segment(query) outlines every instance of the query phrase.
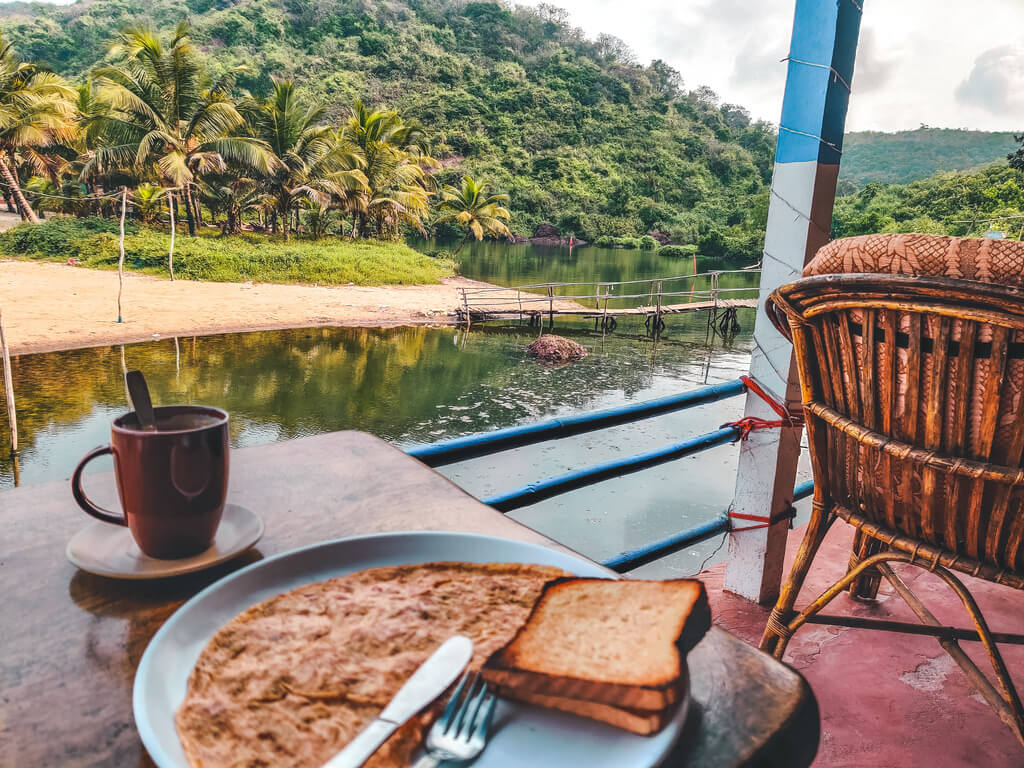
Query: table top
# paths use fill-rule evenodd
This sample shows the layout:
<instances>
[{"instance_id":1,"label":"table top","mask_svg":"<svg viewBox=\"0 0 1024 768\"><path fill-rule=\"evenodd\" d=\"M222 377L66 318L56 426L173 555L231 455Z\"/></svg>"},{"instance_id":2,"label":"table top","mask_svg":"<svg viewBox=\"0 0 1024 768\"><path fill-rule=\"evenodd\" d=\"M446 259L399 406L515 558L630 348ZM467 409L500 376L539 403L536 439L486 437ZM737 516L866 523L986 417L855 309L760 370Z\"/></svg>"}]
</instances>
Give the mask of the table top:
<instances>
[{"instance_id":1,"label":"table top","mask_svg":"<svg viewBox=\"0 0 1024 768\"><path fill-rule=\"evenodd\" d=\"M266 533L255 549L231 562L202 573L154 582L115 581L78 571L63 556L68 539L91 520L75 505L66 482L0 492L0 519L5 524L0 556L3 601L0 664L0 733L5 765L152 765L137 735L132 714L132 683L141 655L158 628L184 601L215 580L262 557L325 540L385 531L442 530L482 533L565 548L481 503L440 475L381 440L360 432L340 432L232 451L230 500L258 512L266 522ZM817 705L805 680L797 672L714 627L689 656L694 705L683 737L668 766L809 765L817 748L819 729ZM87 477L88 491L100 501L114 497L112 474L98 473Z\"/></svg>"}]
</instances>

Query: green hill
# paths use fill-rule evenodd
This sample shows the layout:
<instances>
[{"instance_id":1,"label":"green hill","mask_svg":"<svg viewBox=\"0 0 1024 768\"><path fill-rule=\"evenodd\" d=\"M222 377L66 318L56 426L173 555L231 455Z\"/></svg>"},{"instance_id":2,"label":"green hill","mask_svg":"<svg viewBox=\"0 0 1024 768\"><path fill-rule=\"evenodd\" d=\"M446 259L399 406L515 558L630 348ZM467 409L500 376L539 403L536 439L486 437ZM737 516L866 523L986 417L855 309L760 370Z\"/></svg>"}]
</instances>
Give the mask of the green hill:
<instances>
[{"instance_id":1,"label":"green hill","mask_svg":"<svg viewBox=\"0 0 1024 768\"><path fill-rule=\"evenodd\" d=\"M385 105L425 124L433 138L432 153L443 162L436 175L440 183L455 183L465 171L511 194L514 232L527 234L544 221L589 240L601 236L635 236L651 230L667 231L680 243L698 242L706 255L759 257L776 134L770 124L752 121L741 107L721 103L709 89L684 90L680 74L658 60L643 66L619 39L605 35L592 42L567 23L565 13L545 5L537 9L456 0L391 0L385 4L352 0L83 0L71 6L17 4L0 6L0 26L24 58L47 63L58 72L80 82L105 55L107 41L124 25L144 21L166 30L186 16L193 25L192 37L215 71L246 63L254 70L238 84L258 96L269 93L272 75L293 76L306 92L330 101L332 117L341 119L357 96L374 106Z\"/></svg>"},{"instance_id":2,"label":"green hill","mask_svg":"<svg viewBox=\"0 0 1024 768\"><path fill-rule=\"evenodd\" d=\"M1024 222L1024 171L1012 169L1005 161L972 173L944 173L904 185L884 185L871 183L853 195L837 198L833 219L832 236L838 237L885 232L915 232L979 237L990 229L1002 231L1011 239L1020 239Z\"/></svg>"},{"instance_id":3,"label":"green hill","mask_svg":"<svg viewBox=\"0 0 1024 768\"><path fill-rule=\"evenodd\" d=\"M1005 159L1007 154L1017 147L1012 133L922 127L916 130L887 133L873 131L846 133L840 175L841 191L850 192L869 183L902 184L926 178L938 172L964 171Z\"/></svg>"}]
</instances>

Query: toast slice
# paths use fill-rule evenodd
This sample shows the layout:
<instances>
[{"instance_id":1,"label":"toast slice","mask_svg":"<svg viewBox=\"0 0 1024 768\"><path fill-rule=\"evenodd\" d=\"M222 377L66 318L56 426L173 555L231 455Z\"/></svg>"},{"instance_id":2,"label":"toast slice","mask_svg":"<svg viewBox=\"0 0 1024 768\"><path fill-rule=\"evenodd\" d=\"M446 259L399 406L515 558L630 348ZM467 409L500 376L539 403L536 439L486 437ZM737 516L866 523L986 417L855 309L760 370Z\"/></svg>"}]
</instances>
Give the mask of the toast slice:
<instances>
[{"instance_id":1,"label":"toast slice","mask_svg":"<svg viewBox=\"0 0 1024 768\"><path fill-rule=\"evenodd\" d=\"M675 715L680 702L678 701L661 710L653 711L618 707L602 702L585 701L557 696L529 692L498 686L495 691L504 698L520 701L530 705L559 710L605 723L639 735L650 735L663 729ZM685 678L680 699L685 695Z\"/></svg>"},{"instance_id":2,"label":"toast slice","mask_svg":"<svg viewBox=\"0 0 1024 768\"><path fill-rule=\"evenodd\" d=\"M608 704L619 709L658 712L679 700L679 681L685 674L685 654L701 639L710 626L710 611L703 583L687 579L656 581L562 578L548 583L525 624L507 646L493 654L484 665L483 676L491 684L520 693Z\"/></svg>"}]
</instances>

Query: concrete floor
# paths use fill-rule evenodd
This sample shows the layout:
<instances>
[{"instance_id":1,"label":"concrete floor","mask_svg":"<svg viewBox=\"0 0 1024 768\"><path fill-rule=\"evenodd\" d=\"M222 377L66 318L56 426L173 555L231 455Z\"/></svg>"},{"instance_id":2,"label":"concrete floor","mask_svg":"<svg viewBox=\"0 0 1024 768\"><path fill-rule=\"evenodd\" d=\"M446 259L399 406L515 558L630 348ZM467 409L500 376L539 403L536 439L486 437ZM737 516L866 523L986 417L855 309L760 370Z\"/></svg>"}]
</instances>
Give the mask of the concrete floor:
<instances>
[{"instance_id":1,"label":"concrete floor","mask_svg":"<svg viewBox=\"0 0 1024 768\"><path fill-rule=\"evenodd\" d=\"M817 697L822 717L822 734L816 768L876 768L985 766L994 768L1024 766L1024 747L969 685L964 674L933 638L819 625L805 625L793 637L784 660L805 675ZM700 575L708 587L715 623L757 646L769 611L721 590L725 564L720 562ZM837 520L816 558L797 606L806 605L845 572L853 528ZM1024 633L1024 596L1019 591L965 577L965 582L981 606L992 631ZM942 622L967 628L971 624L958 599L940 580L922 569L899 565L895 568ZM825 611L829 613L917 621L910 610L883 579L877 603L861 603L841 594ZM1000 646L1017 687L1024 688L1024 646ZM961 643L991 680L991 667L979 642ZM786 572L804 531L798 529L790 533Z\"/></svg>"}]
</instances>

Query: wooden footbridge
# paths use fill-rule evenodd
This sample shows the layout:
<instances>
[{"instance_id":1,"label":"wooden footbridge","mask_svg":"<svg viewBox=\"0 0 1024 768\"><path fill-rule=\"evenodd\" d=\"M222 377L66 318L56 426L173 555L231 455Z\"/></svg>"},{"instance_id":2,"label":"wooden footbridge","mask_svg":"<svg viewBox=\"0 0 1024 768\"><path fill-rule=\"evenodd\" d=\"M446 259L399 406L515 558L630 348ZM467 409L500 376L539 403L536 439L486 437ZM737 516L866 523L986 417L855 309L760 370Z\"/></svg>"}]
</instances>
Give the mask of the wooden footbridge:
<instances>
[{"instance_id":1,"label":"wooden footbridge","mask_svg":"<svg viewBox=\"0 0 1024 768\"><path fill-rule=\"evenodd\" d=\"M737 309L757 307L757 298L749 298L757 286L721 287L721 275L759 274L759 268L710 272L674 277L630 281L585 283L542 283L510 287L461 288L461 305L456 311L460 323L466 325L494 321L527 320L530 325L542 325L545 317L553 327L555 317L575 317L595 320L595 327L614 331L619 317L643 317L649 332L664 330L666 316L702 312L708 313L708 327L724 332L738 331Z\"/></svg>"}]
</instances>

